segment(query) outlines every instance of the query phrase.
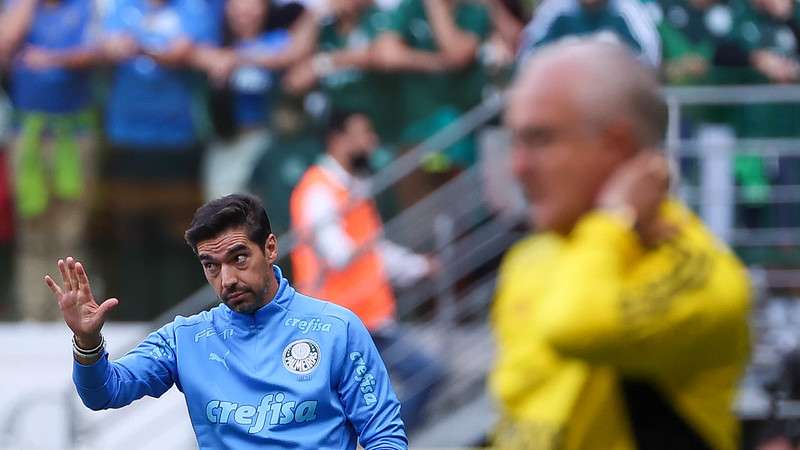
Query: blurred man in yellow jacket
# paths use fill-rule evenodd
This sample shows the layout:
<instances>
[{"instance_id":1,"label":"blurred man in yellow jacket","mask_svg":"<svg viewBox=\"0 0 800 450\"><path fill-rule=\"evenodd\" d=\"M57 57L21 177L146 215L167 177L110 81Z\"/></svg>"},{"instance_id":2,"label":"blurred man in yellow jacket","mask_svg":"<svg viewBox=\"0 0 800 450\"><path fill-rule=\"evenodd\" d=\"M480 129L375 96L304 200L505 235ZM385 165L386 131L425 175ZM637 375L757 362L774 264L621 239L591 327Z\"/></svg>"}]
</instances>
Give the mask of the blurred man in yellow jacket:
<instances>
[{"instance_id":1,"label":"blurred man in yellow jacket","mask_svg":"<svg viewBox=\"0 0 800 450\"><path fill-rule=\"evenodd\" d=\"M497 448L593 450L706 449L731 450L738 449L738 426L732 408L738 382L749 356L748 314L750 290L745 269L726 247L714 238L688 209L668 196L669 171L666 160L657 150L665 133L667 114L656 77L620 45L574 40L543 49L523 68L510 93L505 121L513 134L512 166L531 204L537 233L515 245L503 262L492 318L498 344L498 357L489 385L503 413L496 434Z\"/></svg>"}]
</instances>

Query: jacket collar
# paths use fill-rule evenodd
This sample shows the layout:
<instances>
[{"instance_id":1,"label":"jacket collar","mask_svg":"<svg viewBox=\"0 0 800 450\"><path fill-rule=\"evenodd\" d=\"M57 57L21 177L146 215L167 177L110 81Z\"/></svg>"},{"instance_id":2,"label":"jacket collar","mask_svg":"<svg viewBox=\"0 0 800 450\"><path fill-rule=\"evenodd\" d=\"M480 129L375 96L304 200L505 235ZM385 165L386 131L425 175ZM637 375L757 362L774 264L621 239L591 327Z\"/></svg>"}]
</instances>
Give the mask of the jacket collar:
<instances>
[{"instance_id":1,"label":"jacket collar","mask_svg":"<svg viewBox=\"0 0 800 450\"><path fill-rule=\"evenodd\" d=\"M272 268L274 275L279 284L276 294L268 303L257 310L253 313L241 313L233 310L223 303L221 307L232 323L247 325L257 325L266 323L271 318L287 310L294 297L296 291L289 283L287 279L283 277L281 269L277 265L273 265Z\"/></svg>"}]
</instances>

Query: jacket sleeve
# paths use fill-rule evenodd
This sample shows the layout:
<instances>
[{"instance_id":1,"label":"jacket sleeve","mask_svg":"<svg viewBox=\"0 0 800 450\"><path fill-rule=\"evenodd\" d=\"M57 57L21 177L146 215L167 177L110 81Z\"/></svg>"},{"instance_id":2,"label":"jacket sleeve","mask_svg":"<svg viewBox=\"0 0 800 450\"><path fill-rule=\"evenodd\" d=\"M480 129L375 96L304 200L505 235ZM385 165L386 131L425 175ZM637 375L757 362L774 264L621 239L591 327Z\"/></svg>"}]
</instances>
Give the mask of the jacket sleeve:
<instances>
[{"instance_id":1,"label":"jacket sleeve","mask_svg":"<svg viewBox=\"0 0 800 450\"><path fill-rule=\"evenodd\" d=\"M109 362L107 354L94 364L86 366L75 361L73 365L73 381L84 404L92 410L97 410L123 407L144 396L159 397L177 381L177 367L175 353L175 340L173 324L170 323L150 335L136 347L117 361Z\"/></svg>"},{"instance_id":2,"label":"jacket sleeve","mask_svg":"<svg viewBox=\"0 0 800 450\"><path fill-rule=\"evenodd\" d=\"M345 230L342 220L342 215L337 209L336 202L332 192L324 186L319 184L311 186L304 194L300 203L305 223L311 224L314 232L309 234L313 246L317 253L329 267L335 270L341 270L346 268L358 251L358 247Z\"/></svg>"},{"instance_id":3,"label":"jacket sleeve","mask_svg":"<svg viewBox=\"0 0 800 450\"><path fill-rule=\"evenodd\" d=\"M534 327L528 326L535 316L530 307L533 302L527 296L531 290L525 283L531 266L534 262L525 257L531 253L533 237L519 242L506 254L500 267L495 297L492 307L490 318L497 350L488 382L489 389L502 404L511 411L528 401L528 394L534 391L549 380L553 365L558 363L557 356L547 344L539 338Z\"/></svg>"},{"instance_id":4,"label":"jacket sleeve","mask_svg":"<svg viewBox=\"0 0 800 450\"><path fill-rule=\"evenodd\" d=\"M356 316L352 314L347 330L346 351L338 371L338 390L345 414L358 433L361 446L366 450L380 450L384 449L405 450L408 446L405 430L400 414L400 403L391 385L386 368L366 328Z\"/></svg>"},{"instance_id":5,"label":"jacket sleeve","mask_svg":"<svg viewBox=\"0 0 800 450\"><path fill-rule=\"evenodd\" d=\"M747 352L749 339L746 319L749 306L749 287L746 272L731 253L713 240L696 219L687 218L676 238L648 252L655 252L644 257L636 234L607 213L595 212L583 218L573 232L565 252L557 262L558 267L535 321L548 344L562 355L583 359L593 363L612 365L625 372L637 374L657 374L669 369L680 370L713 366Z\"/></svg>"}]
</instances>

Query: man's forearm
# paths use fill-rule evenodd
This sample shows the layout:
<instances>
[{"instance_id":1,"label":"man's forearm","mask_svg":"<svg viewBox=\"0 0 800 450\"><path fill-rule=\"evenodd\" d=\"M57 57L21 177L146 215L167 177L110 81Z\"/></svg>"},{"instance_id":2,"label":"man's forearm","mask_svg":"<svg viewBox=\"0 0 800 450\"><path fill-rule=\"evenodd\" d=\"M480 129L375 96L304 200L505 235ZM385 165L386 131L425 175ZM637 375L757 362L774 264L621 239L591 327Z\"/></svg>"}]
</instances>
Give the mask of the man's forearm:
<instances>
[{"instance_id":1,"label":"man's forearm","mask_svg":"<svg viewBox=\"0 0 800 450\"><path fill-rule=\"evenodd\" d=\"M341 50L329 54L334 67L337 68L355 68L364 70L369 69L372 63L370 56L370 52L367 50Z\"/></svg>"},{"instance_id":2,"label":"man's forearm","mask_svg":"<svg viewBox=\"0 0 800 450\"><path fill-rule=\"evenodd\" d=\"M24 38L32 20L36 10L37 0L21 0L17 5L0 16L0 61L4 61L8 60L21 43Z\"/></svg>"},{"instance_id":3,"label":"man's forearm","mask_svg":"<svg viewBox=\"0 0 800 450\"><path fill-rule=\"evenodd\" d=\"M248 56L241 56L242 64L255 64L271 70L285 70L309 57L314 51L316 47L317 35L316 19L309 13L304 13L291 28L291 40L289 46L282 51L277 53Z\"/></svg>"},{"instance_id":4,"label":"man's forearm","mask_svg":"<svg viewBox=\"0 0 800 450\"><path fill-rule=\"evenodd\" d=\"M472 35L464 32L458 28L447 3L441 0L425 0L425 6L437 45L449 68L459 69L471 63L475 56L478 44L477 39Z\"/></svg>"},{"instance_id":5,"label":"man's forearm","mask_svg":"<svg viewBox=\"0 0 800 450\"><path fill-rule=\"evenodd\" d=\"M401 65L401 70L405 70L425 72L431 73L440 72L445 69L442 59L439 54L431 52L422 51L408 50Z\"/></svg>"},{"instance_id":6,"label":"man's forearm","mask_svg":"<svg viewBox=\"0 0 800 450\"><path fill-rule=\"evenodd\" d=\"M194 46L189 40L176 42L169 50L164 51L154 52L147 51L144 53L153 58L158 63L166 66L175 67L191 66L193 64Z\"/></svg>"},{"instance_id":7,"label":"man's forearm","mask_svg":"<svg viewBox=\"0 0 800 450\"><path fill-rule=\"evenodd\" d=\"M395 35L390 35L380 38L376 45L374 53L376 66L381 70L392 71L409 71L430 73L443 71L445 69L443 60L439 53L411 49L403 43L400 37Z\"/></svg>"},{"instance_id":8,"label":"man's forearm","mask_svg":"<svg viewBox=\"0 0 800 450\"><path fill-rule=\"evenodd\" d=\"M499 33L502 39L510 48L515 49L518 47L523 29L523 26L503 4L498 0L489 0L488 5L494 26L494 30Z\"/></svg>"},{"instance_id":9,"label":"man's forearm","mask_svg":"<svg viewBox=\"0 0 800 450\"><path fill-rule=\"evenodd\" d=\"M449 7L445 1L439 0L424 0L425 7L434 36L440 48L456 45L459 40L463 39L463 35L454 22Z\"/></svg>"},{"instance_id":10,"label":"man's forearm","mask_svg":"<svg viewBox=\"0 0 800 450\"><path fill-rule=\"evenodd\" d=\"M93 48L81 48L62 52L54 54L55 61L58 66L69 69L83 69L92 67L99 59L97 50Z\"/></svg>"},{"instance_id":11,"label":"man's forearm","mask_svg":"<svg viewBox=\"0 0 800 450\"><path fill-rule=\"evenodd\" d=\"M285 50L278 53L251 55L243 55L239 57L241 64L252 64L260 66L270 70L284 70L298 63L308 56L313 49L301 44L294 44Z\"/></svg>"}]
</instances>

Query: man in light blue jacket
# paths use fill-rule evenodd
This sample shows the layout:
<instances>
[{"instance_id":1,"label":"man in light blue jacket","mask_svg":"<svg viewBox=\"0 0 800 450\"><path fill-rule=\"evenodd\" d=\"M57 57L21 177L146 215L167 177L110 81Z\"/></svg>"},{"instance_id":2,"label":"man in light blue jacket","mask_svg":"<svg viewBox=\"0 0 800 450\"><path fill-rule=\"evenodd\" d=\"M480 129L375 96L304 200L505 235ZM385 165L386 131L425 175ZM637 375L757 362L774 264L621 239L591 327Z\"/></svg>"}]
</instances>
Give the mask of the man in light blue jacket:
<instances>
[{"instance_id":1,"label":"man in light blue jacket","mask_svg":"<svg viewBox=\"0 0 800 450\"><path fill-rule=\"evenodd\" d=\"M65 321L73 332L74 359L73 380L84 404L94 410L122 407L146 395L159 397L174 384L184 393L200 449L356 449L357 440L367 450L408 448L397 399L383 363L363 323L345 308L296 293L273 263L277 258L277 242L261 202L251 196L231 195L210 202L198 209L185 238L199 258L206 277L223 304L190 317L179 317L148 336L143 342L117 361L109 362L100 331L109 311L119 302L115 298L96 304L83 265L70 257L58 262L64 285L59 287L49 275L44 280L56 296Z\"/></svg>"}]
</instances>

